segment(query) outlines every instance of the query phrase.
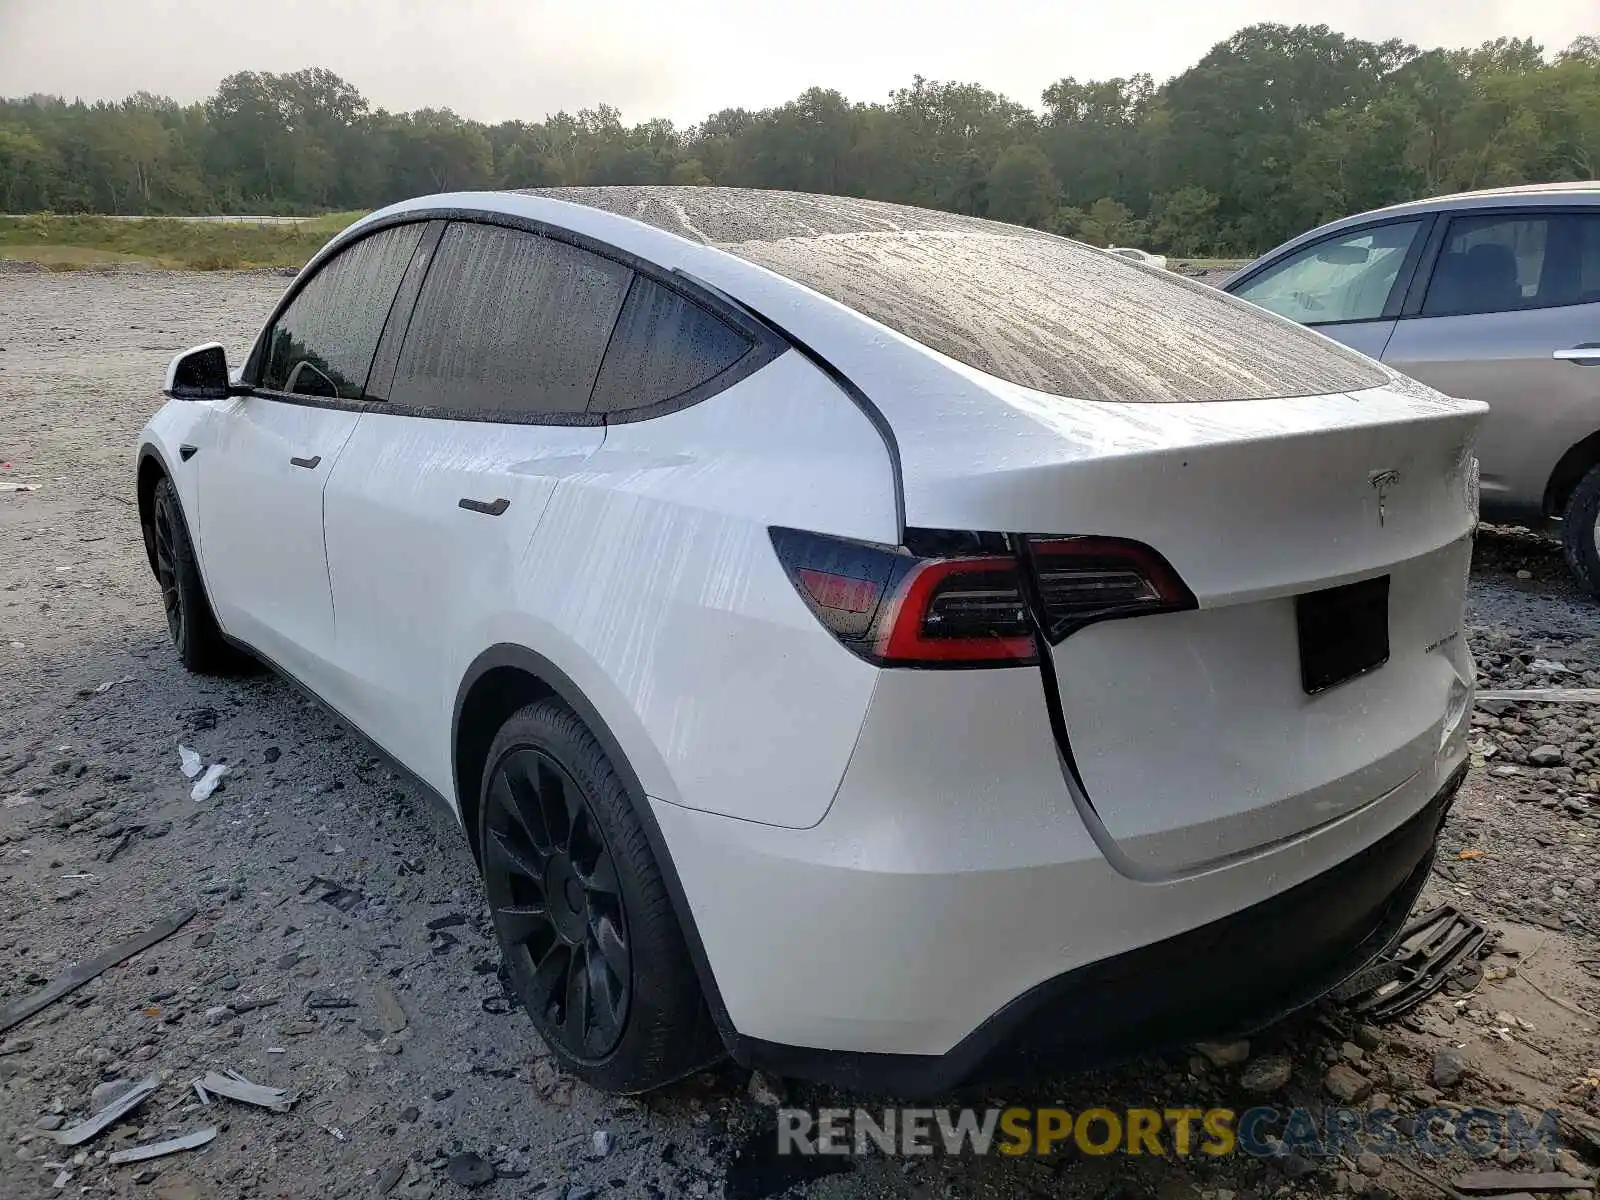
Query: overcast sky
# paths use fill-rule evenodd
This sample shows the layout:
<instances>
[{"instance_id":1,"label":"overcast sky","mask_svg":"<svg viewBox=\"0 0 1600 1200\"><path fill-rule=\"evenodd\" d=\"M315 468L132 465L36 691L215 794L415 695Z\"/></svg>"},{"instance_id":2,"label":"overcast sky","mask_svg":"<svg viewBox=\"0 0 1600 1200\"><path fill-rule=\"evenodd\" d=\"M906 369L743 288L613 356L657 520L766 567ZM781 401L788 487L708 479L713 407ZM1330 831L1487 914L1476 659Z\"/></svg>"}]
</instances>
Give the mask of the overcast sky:
<instances>
[{"instance_id":1,"label":"overcast sky","mask_svg":"<svg viewBox=\"0 0 1600 1200\"><path fill-rule=\"evenodd\" d=\"M141 88L187 101L206 98L223 75L246 69L277 71L324 65L351 82L375 105L394 110L441 106L489 122L610 103L631 123L662 115L686 125L721 107L781 104L812 84L837 88L853 99L880 100L915 75L981 83L1037 108L1041 89L1060 77L1103 78L1145 71L1161 80L1189 66L1215 43L1244 25L1261 21L1325 23L1342 32L1375 40L1398 37L1425 47L1474 45L1500 35L1531 36L1553 50L1583 33L1600 33L1598 0L971 0L809 0L778 5L757 0L0 0L0 96L47 92L92 99L119 98Z\"/></svg>"}]
</instances>

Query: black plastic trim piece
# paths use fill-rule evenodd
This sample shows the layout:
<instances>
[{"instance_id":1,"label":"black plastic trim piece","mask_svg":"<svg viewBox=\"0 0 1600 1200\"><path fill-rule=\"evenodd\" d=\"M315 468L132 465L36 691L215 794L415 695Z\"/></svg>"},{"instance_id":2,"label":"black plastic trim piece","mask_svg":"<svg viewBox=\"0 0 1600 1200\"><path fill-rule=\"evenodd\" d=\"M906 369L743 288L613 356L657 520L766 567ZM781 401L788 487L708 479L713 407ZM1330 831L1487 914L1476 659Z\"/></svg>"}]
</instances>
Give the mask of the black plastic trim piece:
<instances>
[{"instance_id":1,"label":"black plastic trim piece","mask_svg":"<svg viewBox=\"0 0 1600 1200\"><path fill-rule=\"evenodd\" d=\"M1267 900L1187 932L1078 968L1046 981L1013 999L944 1055L919 1055L846 1052L786 1045L735 1034L729 1048L739 1064L870 1093L909 1098L941 1095L969 1083L1030 1081L1063 1071L1103 1067L1209 1040L1249 1035L1311 1004L1389 950L1430 873L1441 823L1466 772L1463 764L1424 808L1384 838L1321 874Z\"/></svg>"},{"instance_id":2,"label":"black plastic trim piece","mask_svg":"<svg viewBox=\"0 0 1600 1200\"><path fill-rule=\"evenodd\" d=\"M540 680L581 719L600 744L624 784L660 870L713 1022L725 1046L730 1046L737 1035L724 1002L679 875L648 798L619 741L578 686L560 668L539 653L515 644L499 643L485 650L474 659L461 680L453 708L451 737L453 778L459 778L456 755L460 742L460 723L465 702L475 683L494 668L515 667Z\"/></svg>"},{"instance_id":3,"label":"black plastic trim piece","mask_svg":"<svg viewBox=\"0 0 1600 1200\"><path fill-rule=\"evenodd\" d=\"M496 517L503 514L509 508L510 500L502 497L490 502L464 497L459 499L458 504L460 508L470 511Z\"/></svg>"},{"instance_id":4,"label":"black plastic trim piece","mask_svg":"<svg viewBox=\"0 0 1600 1200\"><path fill-rule=\"evenodd\" d=\"M291 465L299 468L310 469L315 469L320 465L321 459L321 455L317 455L308 457L291 456L290 461Z\"/></svg>"},{"instance_id":5,"label":"black plastic trim piece","mask_svg":"<svg viewBox=\"0 0 1600 1200\"><path fill-rule=\"evenodd\" d=\"M180 459L185 462L189 461L198 452L198 447L192 444L181 444L179 448Z\"/></svg>"},{"instance_id":6,"label":"black plastic trim piece","mask_svg":"<svg viewBox=\"0 0 1600 1200\"><path fill-rule=\"evenodd\" d=\"M446 225L445 221L430 221L398 285L383 327L363 389L363 398L370 403L383 403L387 401L398 364L400 349L414 313L416 302L431 266Z\"/></svg>"}]
</instances>

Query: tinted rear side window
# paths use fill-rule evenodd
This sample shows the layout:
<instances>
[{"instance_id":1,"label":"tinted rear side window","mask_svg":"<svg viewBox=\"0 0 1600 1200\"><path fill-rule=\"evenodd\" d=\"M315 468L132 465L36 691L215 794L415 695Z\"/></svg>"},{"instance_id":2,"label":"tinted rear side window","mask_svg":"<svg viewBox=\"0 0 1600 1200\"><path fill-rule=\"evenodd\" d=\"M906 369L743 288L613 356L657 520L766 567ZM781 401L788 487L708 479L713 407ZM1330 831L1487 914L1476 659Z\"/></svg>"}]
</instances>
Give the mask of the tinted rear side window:
<instances>
[{"instance_id":1,"label":"tinted rear side window","mask_svg":"<svg viewBox=\"0 0 1600 1200\"><path fill-rule=\"evenodd\" d=\"M656 404L677 397L710 380L738 362L754 347L751 340L686 297L643 276L636 276L617 324L596 385L591 412L614 412Z\"/></svg>"},{"instance_id":2,"label":"tinted rear side window","mask_svg":"<svg viewBox=\"0 0 1600 1200\"><path fill-rule=\"evenodd\" d=\"M575 247L526 232L494 226L458 223L446 229L420 294L400 356L390 401L399 405L535 417L584 412L632 274L631 269Z\"/></svg>"},{"instance_id":3,"label":"tinted rear side window","mask_svg":"<svg viewBox=\"0 0 1600 1200\"><path fill-rule=\"evenodd\" d=\"M1422 311L1424 316L1482 314L1600 301L1600 214L1574 212L1557 214L1499 214L1452 219L1432 275Z\"/></svg>"},{"instance_id":4,"label":"tinted rear side window","mask_svg":"<svg viewBox=\"0 0 1600 1200\"><path fill-rule=\"evenodd\" d=\"M422 236L422 223L389 228L355 242L324 264L291 301L270 330L259 386L266 389L316 397L352 400L362 398L373 357L400 280Z\"/></svg>"}]
</instances>

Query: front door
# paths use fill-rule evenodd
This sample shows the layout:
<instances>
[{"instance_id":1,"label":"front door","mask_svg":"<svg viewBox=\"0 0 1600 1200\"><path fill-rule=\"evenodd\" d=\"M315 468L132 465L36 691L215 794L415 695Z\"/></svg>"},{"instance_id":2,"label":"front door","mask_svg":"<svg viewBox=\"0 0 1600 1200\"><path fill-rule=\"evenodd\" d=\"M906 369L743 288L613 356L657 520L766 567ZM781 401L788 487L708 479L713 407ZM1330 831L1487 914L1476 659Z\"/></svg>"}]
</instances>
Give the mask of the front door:
<instances>
[{"instance_id":1,"label":"front door","mask_svg":"<svg viewBox=\"0 0 1600 1200\"><path fill-rule=\"evenodd\" d=\"M1372 224L1337 233L1264 264L1226 290L1283 316L1310 326L1360 352L1380 358L1393 331L1404 285L1422 248L1427 221L1421 217Z\"/></svg>"},{"instance_id":2,"label":"front door","mask_svg":"<svg viewBox=\"0 0 1600 1200\"><path fill-rule=\"evenodd\" d=\"M401 277L423 237L423 225L395 227L356 241L325 262L294 293L266 331L244 374L252 392L215 405L194 436L200 548L213 605L221 627L320 693L333 640L333 612L323 528L323 490L359 419L373 357Z\"/></svg>"}]
</instances>

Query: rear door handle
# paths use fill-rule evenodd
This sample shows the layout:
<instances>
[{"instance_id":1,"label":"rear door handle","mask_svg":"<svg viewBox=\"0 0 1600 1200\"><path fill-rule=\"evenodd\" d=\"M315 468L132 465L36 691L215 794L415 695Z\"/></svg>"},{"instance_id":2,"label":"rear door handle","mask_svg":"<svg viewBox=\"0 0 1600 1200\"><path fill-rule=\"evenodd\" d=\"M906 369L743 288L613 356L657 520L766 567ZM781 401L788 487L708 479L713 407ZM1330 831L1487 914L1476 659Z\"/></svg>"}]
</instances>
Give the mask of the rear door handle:
<instances>
[{"instance_id":1,"label":"rear door handle","mask_svg":"<svg viewBox=\"0 0 1600 1200\"><path fill-rule=\"evenodd\" d=\"M308 458L300 457L291 457L290 461L293 466L308 469L315 469L320 464L321 458L319 454Z\"/></svg>"},{"instance_id":2,"label":"rear door handle","mask_svg":"<svg viewBox=\"0 0 1600 1200\"><path fill-rule=\"evenodd\" d=\"M458 503L460 508L479 513L492 516L499 516L508 509L510 501L502 497L491 502L487 502L469 498L461 498Z\"/></svg>"},{"instance_id":3,"label":"rear door handle","mask_svg":"<svg viewBox=\"0 0 1600 1200\"><path fill-rule=\"evenodd\" d=\"M1600 345L1585 345L1567 349L1558 349L1554 351L1552 357L1557 360L1600 364Z\"/></svg>"}]
</instances>

